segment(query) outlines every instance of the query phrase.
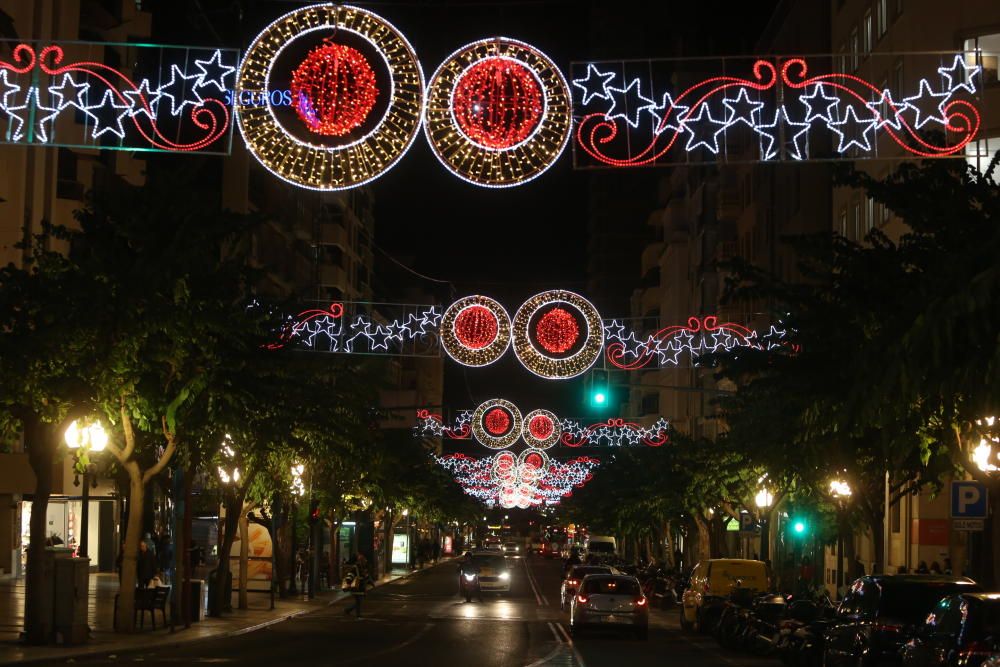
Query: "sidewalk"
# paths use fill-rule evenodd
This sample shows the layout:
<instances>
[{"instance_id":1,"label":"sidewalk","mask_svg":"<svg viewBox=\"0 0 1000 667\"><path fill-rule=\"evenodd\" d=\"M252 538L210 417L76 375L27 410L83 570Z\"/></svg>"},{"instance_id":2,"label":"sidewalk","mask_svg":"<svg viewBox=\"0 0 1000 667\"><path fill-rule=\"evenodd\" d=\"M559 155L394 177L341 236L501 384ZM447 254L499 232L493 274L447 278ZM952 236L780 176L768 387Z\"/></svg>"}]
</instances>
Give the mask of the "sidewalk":
<instances>
[{"instance_id":1,"label":"sidewalk","mask_svg":"<svg viewBox=\"0 0 1000 667\"><path fill-rule=\"evenodd\" d=\"M220 618L206 618L188 628L178 627L173 630L161 626L162 618L157 611L157 629L152 631L147 613L144 629L130 635L118 634L113 631L113 607L118 588L117 576L113 574L91 574L90 579L89 618L91 637L89 643L73 646L25 646L20 643L19 636L23 628L24 593L24 579L0 579L0 664L6 664L129 652L233 636L249 632L304 614L318 611L350 596L338 590L331 590L320 593L311 601L300 596L275 600L275 609L270 611L270 596L263 593L249 593L249 610L237 610L237 594L233 596L233 611ZM377 582L378 586L409 576L422 570L406 571L394 570Z\"/></svg>"}]
</instances>

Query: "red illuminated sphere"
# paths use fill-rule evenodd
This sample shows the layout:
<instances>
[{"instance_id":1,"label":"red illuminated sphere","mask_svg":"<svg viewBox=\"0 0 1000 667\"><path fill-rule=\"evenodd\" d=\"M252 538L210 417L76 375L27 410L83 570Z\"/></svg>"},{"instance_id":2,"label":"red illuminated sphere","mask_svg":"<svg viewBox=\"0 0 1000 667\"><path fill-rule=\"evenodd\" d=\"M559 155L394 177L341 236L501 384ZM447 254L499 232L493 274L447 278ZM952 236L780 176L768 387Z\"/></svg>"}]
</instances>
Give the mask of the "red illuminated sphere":
<instances>
[{"instance_id":1,"label":"red illuminated sphere","mask_svg":"<svg viewBox=\"0 0 1000 667\"><path fill-rule=\"evenodd\" d=\"M550 436L553 432L554 426L550 418L545 415L536 415L529 423L529 430L532 436L539 440L544 440Z\"/></svg>"},{"instance_id":2,"label":"red illuminated sphere","mask_svg":"<svg viewBox=\"0 0 1000 667\"><path fill-rule=\"evenodd\" d=\"M482 306L476 305L465 309L456 317L454 325L455 335L461 344L472 349L481 349L492 343L497 337L499 325L497 318L490 310Z\"/></svg>"},{"instance_id":3,"label":"red illuminated sphere","mask_svg":"<svg viewBox=\"0 0 1000 667\"><path fill-rule=\"evenodd\" d=\"M536 469L541 468L543 461L542 457L536 453L532 453L527 456L525 460L526 464Z\"/></svg>"},{"instance_id":4,"label":"red illuminated sphere","mask_svg":"<svg viewBox=\"0 0 1000 667\"><path fill-rule=\"evenodd\" d=\"M341 44L330 43L314 48L293 72L290 89L296 113L312 132L327 136L343 136L363 123L371 111L378 95L375 75L368 61L358 50Z\"/></svg>"},{"instance_id":5,"label":"red illuminated sphere","mask_svg":"<svg viewBox=\"0 0 1000 667\"><path fill-rule=\"evenodd\" d=\"M500 57L491 57L483 60L468 68L456 84L453 97L453 109L455 118L462 131L475 143L490 149L506 149L525 141L540 123L543 112L543 94L537 81L531 71L523 64Z\"/></svg>"},{"instance_id":6,"label":"red illuminated sphere","mask_svg":"<svg viewBox=\"0 0 1000 667\"><path fill-rule=\"evenodd\" d=\"M487 430L493 435L501 435L509 431L511 419L507 412L499 408L493 408L487 412L484 418L484 423Z\"/></svg>"},{"instance_id":7,"label":"red illuminated sphere","mask_svg":"<svg viewBox=\"0 0 1000 667\"><path fill-rule=\"evenodd\" d=\"M561 354L572 348L579 338L579 328L575 318L567 311L560 307L555 307L541 317L536 326L536 339L543 349L550 353Z\"/></svg>"}]
</instances>

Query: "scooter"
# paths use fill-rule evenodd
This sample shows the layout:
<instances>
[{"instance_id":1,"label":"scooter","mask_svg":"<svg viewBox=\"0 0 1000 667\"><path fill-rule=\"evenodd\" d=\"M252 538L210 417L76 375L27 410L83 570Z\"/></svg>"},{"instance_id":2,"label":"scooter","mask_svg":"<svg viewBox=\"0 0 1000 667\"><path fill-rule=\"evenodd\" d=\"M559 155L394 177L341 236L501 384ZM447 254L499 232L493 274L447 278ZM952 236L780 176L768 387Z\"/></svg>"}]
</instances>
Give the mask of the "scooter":
<instances>
[{"instance_id":1,"label":"scooter","mask_svg":"<svg viewBox=\"0 0 1000 667\"><path fill-rule=\"evenodd\" d=\"M467 602L471 602L474 592L481 603L483 601L482 592L480 585L478 573L466 572L460 573L460 589L464 594Z\"/></svg>"}]
</instances>

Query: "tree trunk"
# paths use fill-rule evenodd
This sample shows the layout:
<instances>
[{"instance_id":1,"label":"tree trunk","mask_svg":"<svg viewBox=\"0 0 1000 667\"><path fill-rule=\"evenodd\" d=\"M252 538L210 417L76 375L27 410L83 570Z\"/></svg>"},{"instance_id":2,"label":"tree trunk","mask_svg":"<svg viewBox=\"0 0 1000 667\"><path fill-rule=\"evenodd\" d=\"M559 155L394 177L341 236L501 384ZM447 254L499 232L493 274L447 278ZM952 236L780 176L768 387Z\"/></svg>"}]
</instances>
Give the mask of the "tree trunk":
<instances>
[{"instance_id":1,"label":"tree trunk","mask_svg":"<svg viewBox=\"0 0 1000 667\"><path fill-rule=\"evenodd\" d=\"M340 582L339 538L341 521L335 517L335 512L331 510L330 516L331 524L330 541L329 562L329 566L328 570L330 574L328 584L331 589Z\"/></svg>"},{"instance_id":2,"label":"tree trunk","mask_svg":"<svg viewBox=\"0 0 1000 667\"><path fill-rule=\"evenodd\" d=\"M674 557L676 549L675 542L673 536L671 521L666 521L663 528L664 538L664 550L665 552L663 560L664 562L669 564L670 567L677 568L680 564L675 561Z\"/></svg>"},{"instance_id":3,"label":"tree trunk","mask_svg":"<svg viewBox=\"0 0 1000 667\"><path fill-rule=\"evenodd\" d=\"M129 476L129 505L130 509L124 542L121 578L116 625L117 632L129 633L135 630L135 617L134 610L137 579L137 557L142 536L144 495L145 487L142 481L142 474L137 463L132 461L123 465Z\"/></svg>"},{"instance_id":4,"label":"tree trunk","mask_svg":"<svg viewBox=\"0 0 1000 667\"><path fill-rule=\"evenodd\" d=\"M51 637L51 620L46 612L49 603L45 598L47 589L43 567L47 538L47 508L52 489L54 457L56 447L55 434L38 419L34 416L23 421L25 441L31 467L36 477L36 486L32 500L28 551L25 602L25 637L28 644L47 644Z\"/></svg>"},{"instance_id":5,"label":"tree trunk","mask_svg":"<svg viewBox=\"0 0 1000 667\"><path fill-rule=\"evenodd\" d=\"M238 608L242 610L248 609L248 597L247 593L248 573L249 543L249 520L248 515L250 507L244 504L239 517L240 551L239 564L239 585Z\"/></svg>"},{"instance_id":6,"label":"tree trunk","mask_svg":"<svg viewBox=\"0 0 1000 667\"><path fill-rule=\"evenodd\" d=\"M696 514L692 517L695 524L697 535L694 547L694 552L695 562L707 560L711 557L711 543L710 524L701 517Z\"/></svg>"},{"instance_id":7,"label":"tree trunk","mask_svg":"<svg viewBox=\"0 0 1000 667\"><path fill-rule=\"evenodd\" d=\"M216 583L214 612L221 617L222 611L231 611L231 587L226 585L231 582L230 555L238 527L240 512L233 508L242 507L242 498L237 498L230 492L226 504L227 511L224 524L222 541L219 553L219 564L216 571Z\"/></svg>"},{"instance_id":8,"label":"tree trunk","mask_svg":"<svg viewBox=\"0 0 1000 667\"><path fill-rule=\"evenodd\" d=\"M885 573L884 550L885 542L884 544L883 523L884 517L875 515L874 513L865 513L868 527L872 534L872 541L875 554L875 560L872 573Z\"/></svg>"},{"instance_id":9,"label":"tree trunk","mask_svg":"<svg viewBox=\"0 0 1000 667\"><path fill-rule=\"evenodd\" d=\"M184 471L183 488L183 495L184 509L181 527L174 550L177 555L178 573L177 579L181 582L181 616L183 623L186 628L191 626L192 594L191 586L192 572L191 549L193 545L192 534L192 486L196 468L192 462Z\"/></svg>"}]
</instances>

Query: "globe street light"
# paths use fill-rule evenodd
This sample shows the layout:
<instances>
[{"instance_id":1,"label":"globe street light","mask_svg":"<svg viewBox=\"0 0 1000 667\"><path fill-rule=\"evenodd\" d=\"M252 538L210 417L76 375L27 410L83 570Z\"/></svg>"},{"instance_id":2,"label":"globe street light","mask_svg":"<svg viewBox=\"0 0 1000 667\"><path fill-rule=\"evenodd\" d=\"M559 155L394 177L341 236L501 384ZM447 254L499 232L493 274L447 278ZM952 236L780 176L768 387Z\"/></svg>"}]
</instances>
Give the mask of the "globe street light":
<instances>
[{"instance_id":1,"label":"globe street light","mask_svg":"<svg viewBox=\"0 0 1000 667\"><path fill-rule=\"evenodd\" d=\"M769 560L769 510L773 503L773 496L767 488L762 486L757 493L754 500L757 507L760 511L761 523L761 544L760 553L761 560L765 561Z\"/></svg>"},{"instance_id":2,"label":"globe street light","mask_svg":"<svg viewBox=\"0 0 1000 667\"><path fill-rule=\"evenodd\" d=\"M74 467L78 474L82 472L83 480L81 524L78 545L78 555L82 558L87 557L89 542L89 492L92 484L96 488L96 465L90 461L89 453L99 453L106 448L108 441L108 435L100 422L96 420L82 423L78 420L73 420L66 429L64 437L67 447L73 451L74 459Z\"/></svg>"},{"instance_id":3,"label":"globe street light","mask_svg":"<svg viewBox=\"0 0 1000 667\"><path fill-rule=\"evenodd\" d=\"M994 445L1000 445L1000 437L994 429L996 422L996 417L989 417L975 421L984 432L977 447L970 454L971 461L984 473L994 473L1000 470L996 463L990 462L994 457ZM995 460L1000 460L1000 452L997 452Z\"/></svg>"},{"instance_id":4,"label":"globe street light","mask_svg":"<svg viewBox=\"0 0 1000 667\"><path fill-rule=\"evenodd\" d=\"M852 494L852 490L848 482L839 478L834 478L829 484L829 492L837 504L838 510L838 530L836 579L838 590L844 585L843 551L844 535L844 516L845 506Z\"/></svg>"},{"instance_id":5,"label":"globe street light","mask_svg":"<svg viewBox=\"0 0 1000 667\"><path fill-rule=\"evenodd\" d=\"M306 490L303 482L304 464L296 462L291 465L291 540L292 572L291 580L288 589L288 594L293 595L297 594L296 580L298 575L296 570L298 562L297 555L296 523L297 513L297 503L298 499L305 495Z\"/></svg>"}]
</instances>

